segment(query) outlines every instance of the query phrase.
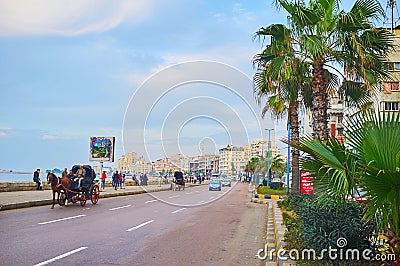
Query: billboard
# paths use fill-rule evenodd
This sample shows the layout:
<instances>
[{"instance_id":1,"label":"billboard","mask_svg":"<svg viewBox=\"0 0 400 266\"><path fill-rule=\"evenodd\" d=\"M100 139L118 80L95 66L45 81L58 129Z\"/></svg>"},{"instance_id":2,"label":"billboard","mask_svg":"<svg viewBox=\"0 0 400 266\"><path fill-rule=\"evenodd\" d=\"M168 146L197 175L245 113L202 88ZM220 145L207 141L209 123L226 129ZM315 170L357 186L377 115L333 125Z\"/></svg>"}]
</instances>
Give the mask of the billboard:
<instances>
[{"instance_id":1,"label":"billboard","mask_svg":"<svg viewBox=\"0 0 400 266\"><path fill-rule=\"evenodd\" d=\"M115 138L116 137L90 137L90 156L89 161L110 162L114 162L115 139Z\"/></svg>"}]
</instances>

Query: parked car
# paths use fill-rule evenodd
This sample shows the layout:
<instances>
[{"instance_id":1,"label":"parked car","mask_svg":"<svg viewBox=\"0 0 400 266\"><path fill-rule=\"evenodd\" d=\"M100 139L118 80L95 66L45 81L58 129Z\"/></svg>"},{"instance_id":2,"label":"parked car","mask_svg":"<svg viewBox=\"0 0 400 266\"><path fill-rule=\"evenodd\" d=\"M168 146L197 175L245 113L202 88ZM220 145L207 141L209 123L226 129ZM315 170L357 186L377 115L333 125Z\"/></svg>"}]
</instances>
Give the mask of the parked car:
<instances>
[{"instance_id":1,"label":"parked car","mask_svg":"<svg viewBox=\"0 0 400 266\"><path fill-rule=\"evenodd\" d=\"M221 183L223 187L224 186L228 186L231 187L231 179L227 178L224 178Z\"/></svg>"},{"instance_id":2,"label":"parked car","mask_svg":"<svg viewBox=\"0 0 400 266\"><path fill-rule=\"evenodd\" d=\"M221 191L221 181L218 179L212 179L211 181L210 179L209 187L209 191L215 190L220 191Z\"/></svg>"}]
</instances>

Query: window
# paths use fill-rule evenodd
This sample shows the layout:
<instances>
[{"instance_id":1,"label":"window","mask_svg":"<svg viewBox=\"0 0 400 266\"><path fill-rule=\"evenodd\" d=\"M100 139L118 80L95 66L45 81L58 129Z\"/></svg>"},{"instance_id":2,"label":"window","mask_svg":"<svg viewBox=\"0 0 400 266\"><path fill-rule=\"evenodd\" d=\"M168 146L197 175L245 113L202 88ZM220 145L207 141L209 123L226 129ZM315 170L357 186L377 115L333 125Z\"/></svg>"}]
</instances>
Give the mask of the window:
<instances>
[{"instance_id":1,"label":"window","mask_svg":"<svg viewBox=\"0 0 400 266\"><path fill-rule=\"evenodd\" d=\"M399 83L400 82L384 82L384 93L388 93L389 95L392 91L396 91L400 90Z\"/></svg>"},{"instance_id":2,"label":"window","mask_svg":"<svg viewBox=\"0 0 400 266\"><path fill-rule=\"evenodd\" d=\"M400 70L400 62L395 62L393 63L394 65L394 70Z\"/></svg>"},{"instance_id":3,"label":"window","mask_svg":"<svg viewBox=\"0 0 400 266\"><path fill-rule=\"evenodd\" d=\"M399 111L400 109L399 110L400 105L400 102L384 102L384 110L387 111Z\"/></svg>"},{"instance_id":4,"label":"window","mask_svg":"<svg viewBox=\"0 0 400 266\"><path fill-rule=\"evenodd\" d=\"M343 116L342 115L338 115L337 119L339 120L337 120L338 124L342 124L343 122Z\"/></svg>"}]
</instances>

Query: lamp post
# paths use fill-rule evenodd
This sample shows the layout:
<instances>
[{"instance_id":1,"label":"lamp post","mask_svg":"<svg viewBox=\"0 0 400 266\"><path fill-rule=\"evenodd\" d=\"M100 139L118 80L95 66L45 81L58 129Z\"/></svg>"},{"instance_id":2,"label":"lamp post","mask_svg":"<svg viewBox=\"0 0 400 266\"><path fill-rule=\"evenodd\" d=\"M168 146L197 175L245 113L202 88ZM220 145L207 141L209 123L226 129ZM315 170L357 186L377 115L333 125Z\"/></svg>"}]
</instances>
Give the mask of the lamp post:
<instances>
[{"instance_id":1,"label":"lamp post","mask_svg":"<svg viewBox=\"0 0 400 266\"><path fill-rule=\"evenodd\" d=\"M269 186L270 174L270 147L271 149L270 140L270 134L273 129L274 131L273 127L272 129L264 129L268 131L268 143L267 160L267 186Z\"/></svg>"}]
</instances>

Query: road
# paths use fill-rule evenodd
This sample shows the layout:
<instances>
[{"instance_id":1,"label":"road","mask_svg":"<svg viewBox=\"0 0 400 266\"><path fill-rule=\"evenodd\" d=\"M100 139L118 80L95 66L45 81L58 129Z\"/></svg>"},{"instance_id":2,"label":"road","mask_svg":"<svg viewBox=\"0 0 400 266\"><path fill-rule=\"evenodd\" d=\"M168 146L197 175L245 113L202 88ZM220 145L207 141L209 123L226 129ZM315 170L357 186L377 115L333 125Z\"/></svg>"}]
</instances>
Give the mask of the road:
<instances>
[{"instance_id":1,"label":"road","mask_svg":"<svg viewBox=\"0 0 400 266\"><path fill-rule=\"evenodd\" d=\"M179 191L166 191L147 194L101 199L97 205L92 205L89 201L83 209L78 203L63 207L57 206L53 211L47 206L5 211L0 214L0 247L0 265L171 265L263 265L255 256L259 248L263 248L265 232L266 206L250 203L247 184L233 184L233 188L225 188L221 191L209 191L207 186L194 187Z\"/></svg>"}]
</instances>

